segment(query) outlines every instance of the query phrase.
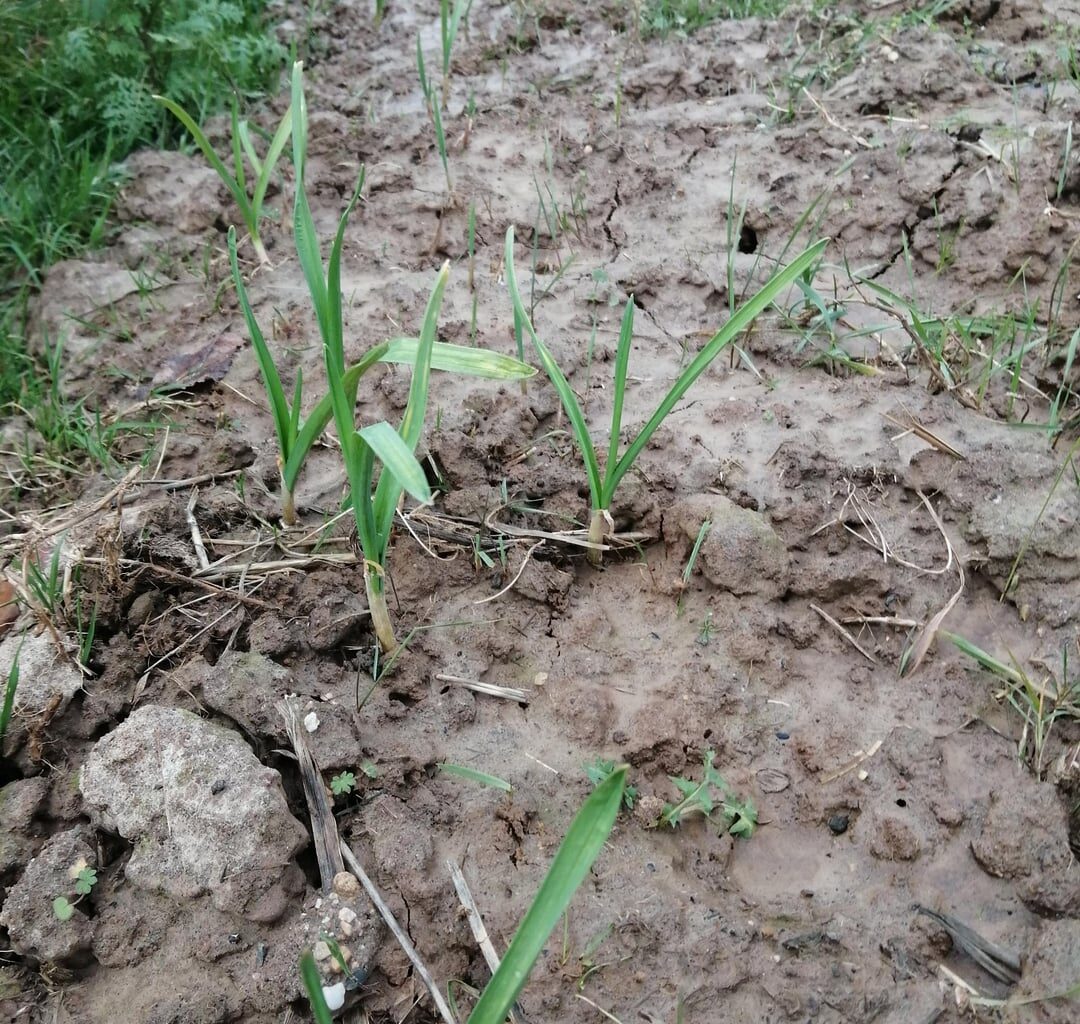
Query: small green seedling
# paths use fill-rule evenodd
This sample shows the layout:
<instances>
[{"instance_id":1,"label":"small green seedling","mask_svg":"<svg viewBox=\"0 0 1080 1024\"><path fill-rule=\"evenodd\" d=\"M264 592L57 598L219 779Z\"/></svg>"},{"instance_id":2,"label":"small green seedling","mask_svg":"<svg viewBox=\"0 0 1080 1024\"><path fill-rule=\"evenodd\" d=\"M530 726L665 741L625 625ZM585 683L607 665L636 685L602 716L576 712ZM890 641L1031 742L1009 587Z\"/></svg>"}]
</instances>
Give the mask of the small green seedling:
<instances>
[{"instance_id":1,"label":"small green seedling","mask_svg":"<svg viewBox=\"0 0 1080 1024\"><path fill-rule=\"evenodd\" d=\"M591 517L588 535L590 563L601 564L605 538L615 530L610 508L618 486L654 433L685 393L725 347L734 341L783 291L817 263L827 243L824 239L814 243L785 267L776 271L759 291L743 303L729 320L706 344L678 378L647 422L620 457L620 439L630 351L633 335L634 297L627 302L617 343L613 405L606 464L602 474L598 454L574 391L546 346L537 335L523 304L514 267L514 230L512 225L506 233L505 264L507 284L514 310L515 326L520 324L531 339L543 366L559 396L585 463L591 499Z\"/></svg>"},{"instance_id":2,"label":"small green seedling","mask_svg":"<svg viewBox=\"0 0 1080 1024\"><path fill-rule=\"evenodd\" d=\"M436 766L442 773L473 781L483 786L498 789L509 794L513 791L512 784L501 778L466 766L450 763L440 763Z\"/></svg>"},{"instance_id":3,"label":"small green seedling","mask_svg":"<svg viewBox=\"0 0 1080 1024\"><path fill-rule=\"evenodd\" d=\"M279 371L251 306L237 261L235 229L229 228L228 243L234 284L263 380L278 442L278 463L282 489L282 518L286 525L296 524L295 488L307 457L334 415L330 394L324 395L304 420L300 418L303 393L302 373L297 373L292 404L288 401ZM431 364L434 369L498 380L523 380L537 372L518 360L486 350L446 343L435 343ZM366 372L377 363L413 365L420 345L417 338L397 337L374 346L342 374L342 384L350 401L354 406L360 381ZM363 186L362 170L357 190Z\"/></svg>"},{"instance_id":4,"label":"small green seedling","mask_svg":"<svg viewBox=\"0 0 1080 1024\"><path fill-rule=\"evenodd\" d=\"M89 867L85 860L80 860L70 869L69 874L74 880L74 886L77 898L72 901L63 896L56 897L52 903L53 912L56 918L62 922L70 920L74 913L74 908L91 893L98 880L96 870Z\"/></svg>"},{"instance_id":5,"label":"small green seedling","mask_svg":"<svg viewBox=\"0 0 1080 1024\"><path fill-rule=\"evenodd\" d=\"M436 142L446 181L448 205L453 202L453 186L449 166L447 143L443 126L440 107L434 92L434 87L427 75L420 38L418 35L416 46L416 60L418 76L426 107L435 132ZM444 85L448 82L444 76Z\"/></svg>"},{"instance_id":6,"label":"small green seedling","mask_svg":"<svg viewBox=\"0 0 1080 1024\"><path fill-rule=\"evenodd\" d=\"M21 644L15 654L7 677L3 703L0 709L0 745L1 747L13 712L15 696L18 686L20 673L19 666L19 658L21 651Z\"/></svg>"},{"instance_id":7,"label":"small green seedling","mask_svg":"<svg viewBox=\"0 0 1080 1024\"><path fill-rule=\"evenodd\" d=\"M705 753L703 763L703 776L700 782L680 777L668 776L681 795L681 799L675 803L665 803L656 826L678 827L688 816L699 814L732 835L748 838L752 835L757 821L757 813L752 800L740 801L714 766L715 751L710 750Z\"/></svg>"},{"instance_id":8,"label":"small green seedling","mask_svg":"<svg viewBox=\"0 0 1080 1024\"><path fill-rule=\"evenodd\" d=\"M327 1003L323 990L323 983L311 951L306 949L300 957L300 971L302 980L312 1011L312 1015L316 1024L333 1024L333 1015Z\"/></svg>"},{"instance_id":9,"label":"small green seedling","mask_svg":"<svg viewBox=\"0 0 1080 1024\"><path fill-rule=\"evenodd\" d=\"M449 271L448 262L440 269L427 307L417 348L411 386L402 423L397 430L384 421L357 429L355 423L355 391L347 382L344 355L341 280L341 257L347 221L359 197L359 184L339 221L328 264L324 266L304 184L307 126L301 62L293 68L292 91L294 163L297 179L294 215L294 231L299 261L304 272L322 336L330 399L350 488L350 499L363 556L365 586L373 626L383 653L394 654L398 647L389 615L385 593L387 548L399 499L406 492L420 503L432 500L425 472L413 453L421 438L426 410L436 326ZM377 461L383 467L375 484Z\"/></svg>"},{"instance_id":10,"label":"small green seedling","mask_svg":"<svg viewBox=\"0 0 1080 1024\"><path fill-rule=\"evenodd\" d=\"M288 140L293 123L291 110L286 111L269 145L265 158L260 159L253 146L247 122L240 119L235 98L232 105L232 144L233 172L229 170L216 153L203 131L183 108L172 100L162 96L154 96L155 100L163 105L183 124L233 197L259 260L265 265L270 262L259 233L259 225L263 216L263 205L267 189L275 168ZM256 175L250 199L244 165L245 155Z\"/></svg>"},{"instance_id":11,"label":"small green seedling","mask_svg":"<svg viewBox=\"0 0 1080 1024\"><path fill-rule=\"evenodd\" d=\"M452 52L457 33L463 18L467 19L473 0L456 0L451 10L450 0L440 0L440 31L442 62L442 90L441 103L443 110L447 109L451 76Z\"/></svg>"},{"instance_id":12,"label":"small green seedling","mask_svg":"<svg viewBox=\"0 0 1080 1024\"><path fill-rule=\"evenodd\" d=\"M503 1024L550 935L603 847L613 827L621 805L628 766L618 766L589 796L573 821L537 893L519 927L502 962L488 984L468 1019L467 1024Z\"/></svg>"},{"instance_id":13,"label":"small green seedling","mask_svg":"<svg viewBox=\"0 0 1080 1024\"><path fill-rule=\"evenodd\" d=\"M290 404L273 356L255 316L239 269L235 230L230 228L228 238L231 268L238 298L261 372L278 442L278 463L282 486L282 517L287 526L296 523L295 490L303 466L310 451L337 412L333 397L327 393L302 420L303 376L298 372ZM325 279L318 241L303 192L302 164L297 167L297 208L302 202L307 218L296 224L296 242L324 341L328 331L335 337L332 348L335 362L341 361L340 382L346 405L353 409L361 377L378 362L415 365L422 346L418 338L395 337L368 350L358 362L345 369L340 278L341 247L345 225L362 189L365 175L362 167L354 195L340 222L328 273L332 276ZM498 380L525 380L537 371L520 361L486 350L433 341L429 356L430 368ZM295 158L306 159L306 108L298 109L294 94L292 131ZM298 87L302 98L302 63L294 65L294 93Z\"/></svg>"},{"instance_id":14,"label":"small green seedling","mask_svg":"<svg viewBox=\"0 0 1080 1024\"><path fill-rule=\"evenodd\" d=\"M598 757L592 762L584 766L584 770L589 781L594 788L598 786L609 778L616 770L615 762ZM638 787L627 785L624 790L623 797L623 805L626 810L633 810L638 794Z\"/></svg>"},{"instance_id":15,"label":"small green seedling","mask_svg":"<svg viewBox=\"0 0 1080 1024\"><path fill-rule=\"evenodd\" d=\"M346 771L332 777L330 787L334 796L346 795L350 793L355 789L356 783L355 773Z\"/></svg>"}]
</instances>

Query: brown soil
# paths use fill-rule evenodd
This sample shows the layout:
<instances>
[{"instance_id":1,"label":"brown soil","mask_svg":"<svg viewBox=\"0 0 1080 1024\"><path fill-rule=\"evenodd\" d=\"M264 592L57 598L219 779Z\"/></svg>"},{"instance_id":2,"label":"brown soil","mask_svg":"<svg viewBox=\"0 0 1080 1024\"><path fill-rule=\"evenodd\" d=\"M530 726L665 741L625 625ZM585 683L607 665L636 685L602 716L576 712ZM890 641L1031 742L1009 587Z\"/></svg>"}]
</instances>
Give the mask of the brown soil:
<instances>
[{"instance_id":1,"label":"brown soil","mask_svg":"<svg viewBox=\"0 0 1080 1024\"><path fill-rule=\"evenodd\" d=\"M265 1022L307 1019L295 959L317 916L315 856L307 846L274 885L247 892L146 885L146 850L117 837L79 792L78 773L98 743L145 706L188 710L233 730L282 781L293 816L308 819L277 704L289 692L320 717L312 748L326 777L353 770L360 789L337 803L339 824L438 979L481 986L488 977L444 865L461 863L496 946L504 950L588 786L582 767L598 757L630 763L640 806L623 818L524 989L522 1007L529 1022L821 1022L1076 1021L1079 1004L1058 999L1003 1011L970 1006L941 963L986 995L1052 995L1080 981L1080 867L1076 864L1079 730L1059 721L1035 770L1017 760L1022 723L995 680L943 641L907 676L897 674L903 648L966 580L944 627L1042 679L1059 668L1080 611L1080 499L1070 475L1039 515L1075 432L1058 442L1017 422L1045 422L1080 309L1071 264L1080 209L1080 171L1064 140L1080 99L1058 56L1080 15L1054 2L958 3L938 22L895 4L843 5L824 15L719 23L691 37L639 40L626 4L476 4L457 50L448 125L456 201L449 203L415 75L416 32L436 66L438 17L395 2L376 31L364 5L339 4L315 18L307 77L311 128L309 190L319 231L328 238L364 162L367 197L348 228L344 270L349 354L418 326L436 266L455 263L441 321L445 340L468 342L473 302L466 280L467 208L476 207L477 343L514 351L500 255L507 225L517 224L519 273L528 286L535 243L538 325L603 435L621 304L632 291L638 310L626 422L643 423L687 358L728 317L729 258L738 291L816 233L833 238L816 289L845 307L836 342L869 373L847 371L807 315L767 316L707 373L656 435L616 498L617 527L652 537L594 571L575 547L499 533L494 521L553 532L588 515L583 471L546 380L510 387L438 375L425 445L445 492L392 543L392 616L409 649L375 688L361 573L340 522L318 560L307 543L337 508L343 478L332 447L315 451L298 489L302 526L280 533L272 424L228 278L223 231L235 213L197 158L137 154L110 249L51 271L36 312L39 330L68 336L68 388L104 412L167 419L144 468L115 493L118 474L79 478L72 507L42 511L39 491L24 491L7 530L10 551L48 551L63 520L65 558L84 558L80 584L99 608L91 677L79 690L35 672L4 745L0 884L27 935L0 970L0 1013L18 1021ZM914 299L923 314L1013 314L1052 338L1012 373L948 340L951 388L869 286L855 287L847 270ZM268 228L272 266L251 276L252 303L290 378L299 369L315 395L323 361L288 231ZM750 840L734 840L698 818L673 831L648 828L677 775L699 778L706 750L737 793L753 799L762 823ZM372 1021L435 1020L404 953L376 928L362 1001ZM916 904L951 915L1025 960L1017 989L993 981ZM50 908L57 871L80 857L96 863L99 881L58 943ZM360 389L364 419L400 417L409 374L379 367ZM303 560L300 567L192 581L199 564L186 511L190 501L211 561ZM511 797L437 771L439 761L467 765L511 782ZM444 676L526 689L527 705L475 693ZM568 215L556 239L538 211L537 190ZM263 769L229 769L213 785L263 785ZM713 525L686 586L682 575L704 519ZM729 211L745 206L745 223L728 254ZM1020 583L998 600L1022 546ZM915 421L961 458L906 430ZM861 652L816 610L848 624ZM156 282L144 295L131 281L137 267ZM297 32L309 15L298 5L283 27Z\"/></svg>"}]
</instances>

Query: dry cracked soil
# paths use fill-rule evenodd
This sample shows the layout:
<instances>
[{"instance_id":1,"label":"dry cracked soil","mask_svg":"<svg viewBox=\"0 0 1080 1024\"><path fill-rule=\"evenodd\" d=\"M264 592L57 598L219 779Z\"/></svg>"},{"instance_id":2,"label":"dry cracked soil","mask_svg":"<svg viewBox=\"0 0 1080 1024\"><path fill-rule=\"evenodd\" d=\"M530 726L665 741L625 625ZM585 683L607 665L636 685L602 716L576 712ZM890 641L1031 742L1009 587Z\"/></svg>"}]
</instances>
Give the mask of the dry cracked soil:
<instances>
[{"instance_id":1,"label":"dry cracked soil","mask_svg":"<svg viewBox=\"0 0 1080 1024\"><path fill-rule=\"evenodd\" d=\"M642 32L635 3L475 2L455 49L447 112L450 196L416 76L417 37L438 80L438 6L392 2L378 27L364 3L275 7L281 37L303 43L310 116L309 194L320 235L329 238L364 164L365 194L344 238L347 355L418 327L438 265L452 262L439 336L514 353L501 243L516 225L518 269L538 326L604 442L621 308L631 294L637 314L624 423L640 425L738 300L814 236L832 239L812 282L786 295L708 369L657 432L615 497L615 527L636 538L595 570L566 535L588 518L584 469L546 378L508 385L437 373L421 455L438 495L428 509L406 507L390 548L391 614L408 648L391 666L375 665L360 565L340 509L343 475L332 440L316 448L298 486L299 525L282 529L272 423L228 272L224 233L237 214L198 155L136 153L107 249L52 268L33 311L37 342L65 337L65 392L110 422L157 421L153 435L121 434L113 465L55 484L43 459L3 463L17 484L0 528L11 581L58 548L71 587L50 622L26 610L0 645L0 671L20 658L21 682L0 763L0 1017L21 1022L203 1024L308 1021L296 958L330 929L350 955L349 1021L438 1020L408 959L355 888L321 892L303 789L279 705L290 694L325 782L350 771L356 787L333 797L337 824L438 979L466 1006L488 975L445 866L461 864L496 947L504 950L589 786L583 767L599 759L628 763L636 795L539 960L520 1001L524 1020L537 1023L1078 1021L1080 1001L1057 997L1080 981L1080 732L1076 721L1080 555L1076 362L1080 169L1073 147L1080 6L1028 0L792 6L777 19L720 20L690 35ZM253 305L288 381L302 370L309 403L323 382L321 346L287 225L292 170L272 186L267 267L244 263ZM759 826L745 839L700 816L655 828L676 776L700 781L708 752L738 800L753 800ZM358 416L397 421L408 393L408 370L380 365L363 380ZM1020 967L989 974L947 926L954 919L1014 955ZM942 634L903 676L900 657L939 627L1000 659L1006 675L988 673ZM63 656L94 606L97 620L85 677ZM501 777L511 794L438 769L444 762ZM288 105L283 94L253 116L271 129ZM477 682L525 691L509 700L471 688ZM67 922L52 910L57 895L75 905ZM4 426L8 450L24 425Z\"/></svg>"}]
</instances>

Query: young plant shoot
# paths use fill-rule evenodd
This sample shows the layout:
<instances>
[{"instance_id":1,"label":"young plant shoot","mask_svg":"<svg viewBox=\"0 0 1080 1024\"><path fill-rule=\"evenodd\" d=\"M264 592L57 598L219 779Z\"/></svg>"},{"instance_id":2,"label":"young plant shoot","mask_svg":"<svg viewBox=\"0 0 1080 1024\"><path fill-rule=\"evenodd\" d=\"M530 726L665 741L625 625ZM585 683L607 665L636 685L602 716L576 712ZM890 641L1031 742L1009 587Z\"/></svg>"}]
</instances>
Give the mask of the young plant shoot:
<instances>
[{"instance_id":1,"label":"young plant shoot","mask_svg":"<svg viewBox=\"0 0 1080 1024\"><path fill-rule=\"evenodd\" d=\"M505 956L469 1017L466 1024L503 1024L553 929L565 912L576 890L584 879L608 838L622 804L628 766L622 765L613 768L589 796L573 821L537 893L512 940Z\"/></svg>"},{"instance_id":2,"label":"young plant shoot","mask_svg":"<svg viewBox=\"0 0 1080 1024\"><path fill-rule=\"evenodd\" d=\"M296 523L295 490L306 457L336 413L331 394L325 394L305 419L300 418L303 393L302 374L297 373L291 405L271 352L252 309L239 266L235 228L229 228L228 244L233 280L264 383L278 441L278 463L282 485L282 518L287 526ZM323 279L323 269L307 203L303 196L298 164L298 203L303 198L302 234L297 233L297 247L305 271L323 338L336 332L333 351L343 351L340 279L332 290ZM496 353L467 346L435 342L430 351L431 368L497 380L524 380L537 372L519 360ZM350 408L354 407L360 379L377 362L414 365L421 347L419 338L397 337L370 348L357 363L341 371L341 384ZM297 149L306 151L306 112L301 111L291 126L294 136L294 158ZM341 242L343 228L364 183L364 171L362 167L353 200L341 221L337 244ZM340 275L340 250L336 271ZM310 284L316 277L321 284ZM293 75L301 73L299 64Z\"/></svg>"},{"instance_id":3,"label":"young plant shoot","mask_svg":"<svg viewBox=\"0 0 1080 1024\"><path fill-rule=\"evenodd\" d=\"M253 146L246 121L240 120L235 99L232 106L232 128L233 172L229 171L195 121L179 104L163 96L154 96L156 100L168 109L185 127L231 194L239 210L258 258L263 265L270 262L259 233L259 224L263 215L263 203L270 179L287 142L293 123L292 110L286 111L271 141L264 159L260 160ZM244 160L245 154L256 176L251 197L248 197Z\"/></svg>"},{"instance_id":4,"label":"young plant shoot","mask_svg":"<svg viewBox=\"0 0 1080 1024\"><path fill-rule=\"evenodd\" d=\"M365 587L375 632L383 652L392 653L397 647L385 597L385 558L398 500L405 491L421 503L432 499L425 474L414 454L423 430L437 320L449 271L448 262L439 271L425 316L416 354L412 382L402 424L398 430L381 421L357 430L354 417L355 389L347 383L344 356L341 279L341 257L347 220L358 199L364 175L340 219L326 268L323 263L317 236L304 185L307 131L301 63L295 64L292 77L293 143L297 183L294 213L294 230L297 251L313 302L323 343L330 399L347 474L357 531L363 554ZM376 461L383 467L375 484Z\"/></svg>"},{"instance_id":5,"label":"young plant shoot","mask_svg":"<svg viewBox=\"0 0 1080 1024\"><path fill-rule=\"evenodd\" d=\"M295 491L302 468L311 449L321 436L334 414L331 397L328 393L313 407L306 419L300 419L303 388L302 374L298 372L291 405L288 400L278 369L251 306L237 260L235 229L229 228L228 243L234 284L263 379L278 442L278 463L282 488L282 518L286 525L296 524ZM437 341L432 351L432 369L498 380L524 380L536 373L535 369L516 359L486 350ZM344 372L342 380L346 392L354 406L360 379L376 362L414 365L419 346L418 338L398 337L374 346Z\"/></svg>"},{"instance_id":6,"label":"young plant shoot","mask_svg":"<svg viewBox=\"0 0 1080 1024\"><path fill-rule=\"evenodd\" d=\"M512 225L506 233L505 260L507 284L513 306L515 327L520 324L531 339L543 366L559 396L585 463L591 499L588 558L593 565L601 565L605 538L615 530L610 509L617 487L656 430L685 393L725 347L729 344L790 285L817 263L828 241L815 242L785 267L775 272L760 290L741 305L722 328L708 341L671 387L657 408L620 456L620 437L630 351L633 335L634 303L632 295L625 307L616 353L614 393L607 457L603 471L581 407L570 385L545 344L538 337L522 300L514 267L514 230Z\"/></svg>"}]
</instances>

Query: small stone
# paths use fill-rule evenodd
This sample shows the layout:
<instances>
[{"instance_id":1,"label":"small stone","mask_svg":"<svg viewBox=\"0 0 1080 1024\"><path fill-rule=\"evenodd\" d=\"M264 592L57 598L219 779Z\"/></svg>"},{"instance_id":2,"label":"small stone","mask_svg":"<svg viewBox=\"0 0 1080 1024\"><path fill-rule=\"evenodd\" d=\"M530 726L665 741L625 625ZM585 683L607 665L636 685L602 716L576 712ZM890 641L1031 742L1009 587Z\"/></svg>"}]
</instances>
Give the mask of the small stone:
<instances>
[{"instance_id":1,"label":"small stone","mask_svg":"<svg viewBox=\"0 0 1080 1024\"><path fill-rule=\"evenodd\" d=\"M785 741L790 738L790 733L779 729L776 733L776 737L778 740Z\"/></svg>"},{"instance_id":2,"label":"small stone","mask_svg":"<svg viewBox=\"0 0 1080 1024\"><path fill-rule=\"evenodd\" d=\"M343 982L339 982L331 986L322 986L323 997L328 1009L332 1012L336 1012L344 1005L345 997L345 986Z\"/></svg>"},{"instance_id":3,"label":"small stone","mask_svg":"<svg viewBox=\"0 0 1080 1024\"><path fill-rule=\"evenodd\" d=\"M838 814L831 815L827 822L828 828L836 835L841 835L845 833L849 826L849 816L846 814Z\"/></svg>"},{"instance_id":4,"label":"small stone","mask_svg":"<svg viewBox=\"0 0 1080 1024\"><path fill-rule=\"evenodd\" d=\"M308 713L303 720L304 727L309 733L313 733L319 728L319 719L316 713L313 711Z\"/></svg>"},{"instance_id":5,"label":"small stone","mask_svg":"<svg viewBox=\"0 0 1080 1024\"><path fill-rule=\"evenodd\" d=\"M331 951L327 942L320 940L314 944L312 952L316 961L325 961L331 957Z\"/></svg>"},{"instance_id":6,"label":"small stone","mask_svg":"<svg viewBox=\"0 0 1080 1024\"><path fill-rule=\"evenodd\" d=\"M358 880L354 875L349 872L341 872L334 876L332 885L333 891L340 896L347 898L352 898L360 895L360 885Z\"/></svg>"},{"instance_id":7,"label":"small stone","mask_svg":"<svg viewBox=\"0 0 1080 1024\"><path fill-rule=\"evenodd\" d=\"M343 907L338 912L338 926L340 933L346 937L351 937L354 930L353 926L357 918L356 912L347 907Z\"/></svg>"}]
</instances>

